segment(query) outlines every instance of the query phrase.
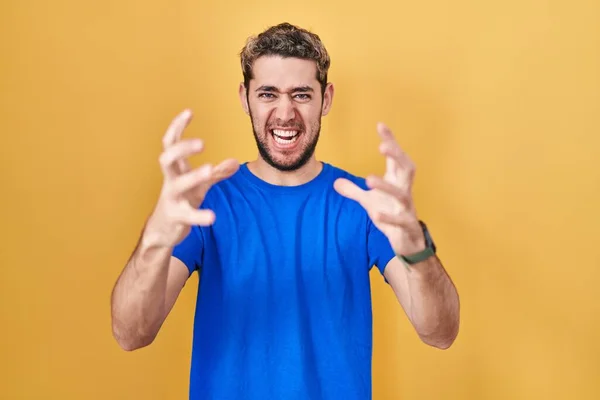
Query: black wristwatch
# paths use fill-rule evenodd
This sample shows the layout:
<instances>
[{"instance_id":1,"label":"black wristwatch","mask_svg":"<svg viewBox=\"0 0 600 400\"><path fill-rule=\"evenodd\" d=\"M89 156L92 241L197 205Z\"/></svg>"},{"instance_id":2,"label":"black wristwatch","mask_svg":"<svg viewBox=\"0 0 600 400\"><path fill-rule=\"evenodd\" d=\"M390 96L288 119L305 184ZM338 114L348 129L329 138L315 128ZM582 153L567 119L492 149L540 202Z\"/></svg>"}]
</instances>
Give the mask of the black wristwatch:
<instances>
[{"instance_id":1,"label":"black wristwatch","mask_svg":"<svg viewBox=\"0 0 600 400\"><path fill-rule=\"evenodd\" d=\"M425 239L425 243L426 245L425 249L417 253L412 254L408 255L398 255L406 264L411 265L421 262L436 254L436 247L434 242L426 225L423 221L419 220L419 222L422 228Z\"/></svg>"}]
</instances>

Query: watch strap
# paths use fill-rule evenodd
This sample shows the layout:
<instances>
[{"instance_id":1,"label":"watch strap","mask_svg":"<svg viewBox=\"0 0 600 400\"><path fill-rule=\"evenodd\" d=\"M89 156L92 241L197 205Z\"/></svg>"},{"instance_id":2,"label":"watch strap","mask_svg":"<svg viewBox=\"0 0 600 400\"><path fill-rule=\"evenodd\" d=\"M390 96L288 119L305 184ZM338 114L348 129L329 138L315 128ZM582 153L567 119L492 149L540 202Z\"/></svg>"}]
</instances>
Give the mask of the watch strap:
<instances>
[{"instance_id":1,"label":"watch strap","mask_svg":"<svg viewBox=\"0 0 600 400\"><path fill-rule=\"evenodd\" d=\"M398 257L408 265L412 265L423 261L427 259L436 254L436 247L426 225L423 221L419 220L425 239L426 248L419 252L408 255L398 255Z\"/></svg>"},{"instance_id":2,"label":"watch strap","mask_svg":"<svg viewBox=\"0 0 600 400\"><path fill-rule=\"evenodd\" d=\"M405 262L410 265L418 263L423 261L434 255L435 253L434 249L431 247L426 247L425 249L417 253L412 254L408 255L399 255L400 258Z\"/></svg>"}]
</instances>

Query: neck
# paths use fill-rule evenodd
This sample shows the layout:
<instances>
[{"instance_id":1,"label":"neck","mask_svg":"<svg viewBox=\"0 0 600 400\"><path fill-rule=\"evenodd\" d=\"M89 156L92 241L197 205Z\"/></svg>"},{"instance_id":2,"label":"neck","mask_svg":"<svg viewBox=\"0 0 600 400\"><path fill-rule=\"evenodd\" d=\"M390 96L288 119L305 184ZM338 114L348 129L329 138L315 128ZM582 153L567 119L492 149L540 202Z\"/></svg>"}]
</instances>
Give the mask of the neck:
<instances>
[{"instance_id":1,"label":"neck","mask_svg":"<svg viewBox=\"0 0 600 400\"><path fill-rule=\"evenodd\" d=\"M315 178L321 171L323 167L322 163L316 160L316 159L313 155L307 163L297 170L291 171L281 171L273 167L260 157L256 161L247 162L248 169L256 176L270 184L282 186L297 186L308 182Z\"/></svg>"}]
</instances>

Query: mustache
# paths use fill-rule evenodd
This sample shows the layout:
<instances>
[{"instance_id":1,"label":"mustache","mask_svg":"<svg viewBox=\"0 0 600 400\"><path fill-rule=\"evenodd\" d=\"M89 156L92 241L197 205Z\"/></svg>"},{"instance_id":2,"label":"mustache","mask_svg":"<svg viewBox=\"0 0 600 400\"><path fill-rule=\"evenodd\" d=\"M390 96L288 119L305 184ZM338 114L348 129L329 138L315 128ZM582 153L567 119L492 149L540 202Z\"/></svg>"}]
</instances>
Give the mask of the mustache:
<instances>
[{"instance_id":1,"label":"mustache","mask_svg":"<svg viewBox=\"0 0 600 400\"><path fill-rule=\"evenodd\" d=\"M271 130L275 128L283 128L300 130L304 130L304 125L302 122L298 121L292 121L284 122L280 120L279 120L272 122L267 125L267 130Z\"/></svg>"}]
</instances>

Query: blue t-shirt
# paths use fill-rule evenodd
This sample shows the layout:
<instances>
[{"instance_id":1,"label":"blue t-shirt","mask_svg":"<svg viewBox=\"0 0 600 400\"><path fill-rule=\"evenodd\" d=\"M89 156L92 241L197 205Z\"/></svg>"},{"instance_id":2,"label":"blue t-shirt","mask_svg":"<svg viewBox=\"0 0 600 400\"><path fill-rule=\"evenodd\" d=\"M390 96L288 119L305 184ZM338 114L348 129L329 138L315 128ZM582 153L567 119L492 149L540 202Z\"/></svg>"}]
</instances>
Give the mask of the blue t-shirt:
<instances>
[{"instance_id":1,"label":"blue t-shirt","mask_svg":"<svg viewBox=\"0 0 600 400\"><path fill-rule=\"evenodd\" d=\"M182 260L192 273L197 270L200 275L194 326L190 380L190 399L242 400L247 399L323 400L327 399L362 400L371 398L372 316L369 270L375 265L382 273L394 253L387 238L376 228L361 205L337 193L332 186L336 178L346 177L366 189L365 180L324 162L318 177L305 184L290 187L273 185L260 180L243 163L233 176L210 189L201 207L214 210L217 221L210 227L194 227L189 235L174 250L174 256Z\"/></svg>"}]
</instances>

